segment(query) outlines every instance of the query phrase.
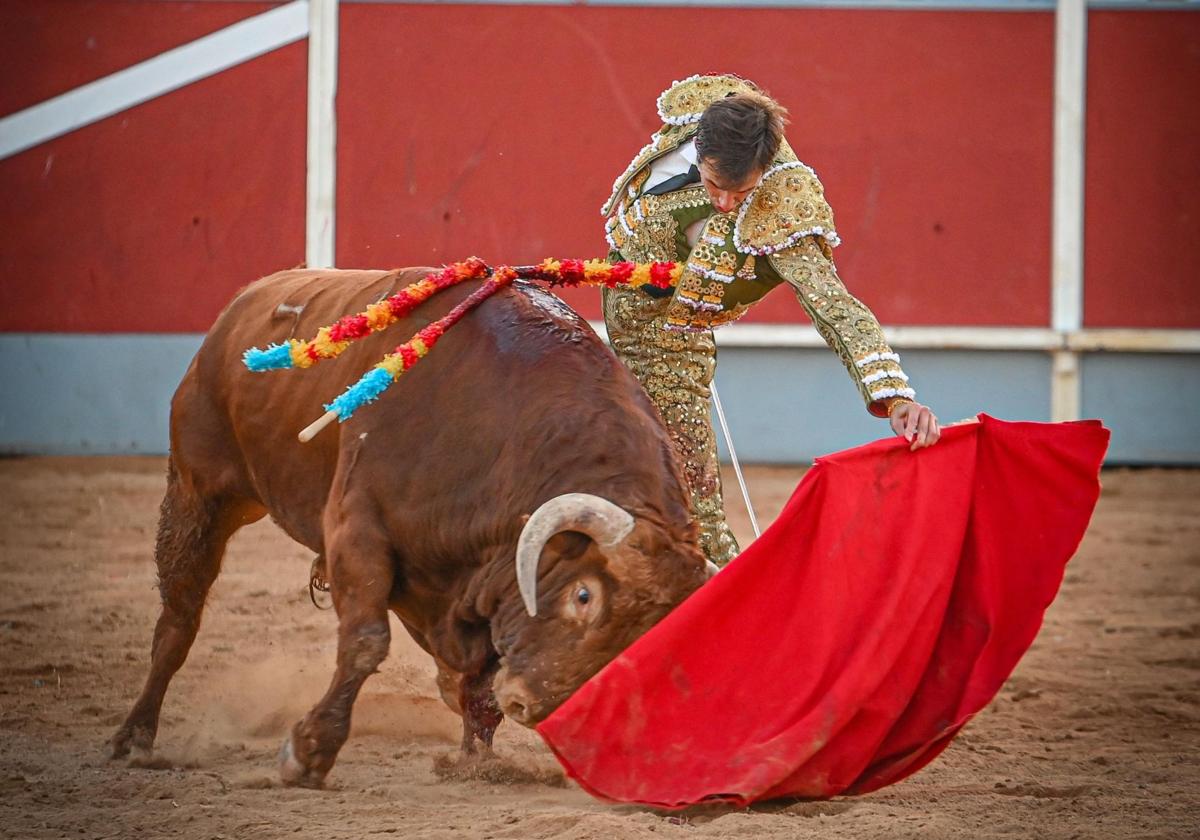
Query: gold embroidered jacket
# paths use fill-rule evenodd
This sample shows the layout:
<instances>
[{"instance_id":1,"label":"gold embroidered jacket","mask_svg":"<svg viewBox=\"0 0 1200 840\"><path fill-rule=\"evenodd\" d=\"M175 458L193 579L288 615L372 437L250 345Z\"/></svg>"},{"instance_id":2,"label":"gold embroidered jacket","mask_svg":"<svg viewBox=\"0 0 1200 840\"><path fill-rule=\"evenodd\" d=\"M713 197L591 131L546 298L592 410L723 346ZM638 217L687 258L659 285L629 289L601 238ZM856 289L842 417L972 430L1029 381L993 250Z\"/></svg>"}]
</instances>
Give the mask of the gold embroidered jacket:
<instances>
[{"instance_id":1,"label":"gold embroidered jacket","mask_svg":"<svg viewBox=\"0 0 1200 840\"><path fill-rule=\"evenodd\" d=\"M834 268L831 249L840 243L822 186L813 171L797 159L786 140L760 182L735 212L715 213L703 186L695 185L659 196L642 192L654 161L694 138L702 111L715 99L754 88L736 76L695 76L672 85L658 98L658 112L664 123L614 183L612 195L602 208L608 242L622 259L685 261L685 268L666 311L666 329L705 330L736 320L766 293L783 281L790 285L821 336L842 360L872 414L884 416L889 398L915 396L873 313L845 289ZM694 247L687 242L687 227L706 219Z\"/></svg>"}]
</instances>

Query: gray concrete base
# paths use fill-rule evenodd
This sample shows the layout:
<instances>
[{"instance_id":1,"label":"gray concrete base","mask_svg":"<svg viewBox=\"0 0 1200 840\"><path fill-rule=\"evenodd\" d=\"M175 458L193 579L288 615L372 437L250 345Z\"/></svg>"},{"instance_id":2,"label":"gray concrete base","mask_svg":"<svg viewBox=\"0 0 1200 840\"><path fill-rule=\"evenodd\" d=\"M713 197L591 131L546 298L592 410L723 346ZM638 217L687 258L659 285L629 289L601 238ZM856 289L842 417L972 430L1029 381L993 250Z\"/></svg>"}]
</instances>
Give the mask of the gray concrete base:
<instances>
[{"instance_id":1,"label":"gray concrete base","mask_svg":"<svg viewBox=\"0 0 1200 840\"><path fill-rule=\"evenodd\" d=\"M0 405L0 452L27 454L164 454L168 448L169 400L203 339L200 334L146 335L0 334L0 392L5 396Z\"/></svg>"},{"instance_id":2,"label":"gray concrete base","mask_svg":"<svg viewBox=\"0 0 1200 840\"><path fill-rule=\"evenodd\" d=\"M161 454L167 451L170 397L202 340L199 334L141 335L2 334L0 344L0 454ZM717 381L740 458L746 462L805 463L821 454L858 445L890 434L886 423L867 414L848 376L834 355L825 349L723 347L719 352ZM1200 464L1200 355L1188 354L1094 353L1083 358L1083 415L1102 418L1114 432L1108 463L1147 464ZM903 351L904 365L922 399L947 422L984 412L1003 419L1046 421L1050 414L1050 359L1044 352L948 351Z\"/></svg>"},{"instance_id":3,"label":"gray concrete base","mask_svg":"<svg viewBox=\"0 0 1200 840\"><path fill-rule=\"evenodd\" d=\"M825 349L723 348L719 350L717 384L740 459L749 462L804 463L815 457L891 435L887 421L869 415L847 372L833 353ZM971 418L981 411L1003 419L1048 420L1050 364L1047 354L1032 352L903 351L903 365L918 393L918 399L931 406L943 422Z\"/></svg>"}]
</instances>

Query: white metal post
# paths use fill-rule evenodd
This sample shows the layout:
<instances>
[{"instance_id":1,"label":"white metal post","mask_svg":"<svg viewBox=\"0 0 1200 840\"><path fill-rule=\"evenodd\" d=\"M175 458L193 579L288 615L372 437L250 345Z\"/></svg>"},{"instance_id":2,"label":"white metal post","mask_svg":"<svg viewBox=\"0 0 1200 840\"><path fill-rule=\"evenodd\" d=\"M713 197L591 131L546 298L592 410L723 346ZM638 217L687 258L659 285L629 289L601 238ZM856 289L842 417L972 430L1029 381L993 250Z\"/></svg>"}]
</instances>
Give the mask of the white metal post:
<instances>
[{"instance_id":1,"label":"white metal post","mask_svg":"<svg viewBox=\"0 0 1200 840\"><path fill-rule=\"evenodd\" d=\"M1063 337L1082 329L1083 294L1084 180L1084 121L1086 90L1086 43L1087 15L1086 0L1057 0L1056 27L1052 225L1052 327ZM1078 353L1064 349L1054 352L1051 397L1051 419L1055 421L1079 419L1081 396Z\"/></svg>"},{"instance_id":2,"label":"white metal post","mask_svg":"<svg viewBox=\"0 0 1200 840\"><path fill-rule=\"evenodd\" d=\"M337 88L338 39L338 0L309 0L308 85L306 227L306 263L308 267L332 267L335 263L336 133L335 109Z\"/></svg>"}]
</instances>

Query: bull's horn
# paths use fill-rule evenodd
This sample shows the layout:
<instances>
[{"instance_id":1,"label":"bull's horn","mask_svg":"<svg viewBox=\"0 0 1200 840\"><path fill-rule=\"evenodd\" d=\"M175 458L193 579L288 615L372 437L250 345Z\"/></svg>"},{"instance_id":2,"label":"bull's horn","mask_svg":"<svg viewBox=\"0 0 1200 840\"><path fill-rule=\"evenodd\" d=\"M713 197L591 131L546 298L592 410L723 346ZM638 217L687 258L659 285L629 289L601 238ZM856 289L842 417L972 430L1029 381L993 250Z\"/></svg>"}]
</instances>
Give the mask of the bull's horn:
<instances>
[{"instance_id":1,"label":"bull's horn","mask_svg":"<svg viewBox=\"0 0 1200 840\"><path fill-rule=\"evenodd\" d=\"M556 534L565 531L576 531L586 534L603 547L610 547L622 541L634 527L634 517L615 504L595 495L580 493L567 493L546 501L530 516L521 533L516 552L516 574L521 595L528 614L535 617L537 610L537 580L540 555L548 540Z\"/></svg>"}]
</instances>

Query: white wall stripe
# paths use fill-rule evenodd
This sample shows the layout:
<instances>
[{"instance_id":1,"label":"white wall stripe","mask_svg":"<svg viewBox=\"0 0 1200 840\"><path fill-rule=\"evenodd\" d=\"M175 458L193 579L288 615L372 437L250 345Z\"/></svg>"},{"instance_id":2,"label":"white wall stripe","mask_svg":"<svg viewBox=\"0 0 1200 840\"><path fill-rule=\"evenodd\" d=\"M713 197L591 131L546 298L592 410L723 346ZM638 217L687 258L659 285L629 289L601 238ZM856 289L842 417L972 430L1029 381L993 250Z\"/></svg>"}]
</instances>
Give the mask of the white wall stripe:
<instances>
[{"instance_id":1,"label":"white wall stripe","mask_svg":"<svg viewBox=\"0 0 1200 840\"><path fill-rule=\"evenodd\" d=\"M1191 354L1200 353L1200 330L1169 329L1096 328L1064 332L1034 327L986 327L933 325L929 326L883 326L885 338L896 350L936 350L1117 352ZM825 342L809 324L733 324L714 331L718 346L752 348L825 348ZM589 321L590 326L602 337L606 334L601 321Z\"/></svg>"},{"instance_id":2,"label":"white wall stripe","mask_svg":"<svg viewBox=\"0 0 1200 840\"><path fill-rule=\"evenodd\" d=\"M1085 328L1067 335L1067 348L1078 352L1101 351L1169 353L1200 353L1200 330L1181 329Z\"/></svg>"},{"instance_id":3,"label":"white wall stripe","mask_svg":"<svg viewBox=\"0 0 1200 840\"><path fill-rule=\"evenodd\" d=\"M308 0L296 1L237 23L174 49L16 113L0 119L0 160L72 131L306 37L308 30Z\"/></svg>"}]
</instances>

